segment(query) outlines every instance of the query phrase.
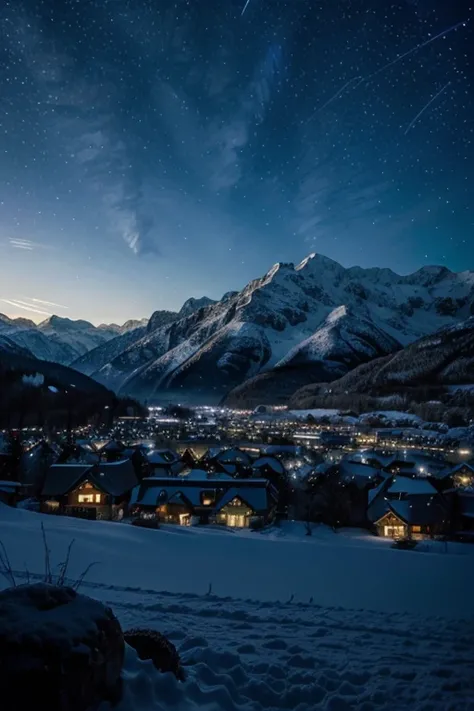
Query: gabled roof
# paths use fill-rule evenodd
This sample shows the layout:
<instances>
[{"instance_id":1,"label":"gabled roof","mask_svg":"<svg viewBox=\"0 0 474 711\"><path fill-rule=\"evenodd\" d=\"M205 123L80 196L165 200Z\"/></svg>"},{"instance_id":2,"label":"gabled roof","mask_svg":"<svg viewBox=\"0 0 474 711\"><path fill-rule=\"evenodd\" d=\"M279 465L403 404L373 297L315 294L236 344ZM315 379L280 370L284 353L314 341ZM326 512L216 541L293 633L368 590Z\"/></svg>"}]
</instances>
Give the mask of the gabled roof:
<instances>
[{"instance_id":1,"label":"gabled roof","mask_svg":"<svg viewBox=\"0 0 474 711\"><path fill-rule=\"evenodd\" d=\"M415 478L403 476L399 474L393 477L392 481L387 490L390 493L405 493L409 495L436 495L439 493L427 479L416 477Z\"/></svg>"},{"instance_id":2,"label":"gabled roof","mask_svg":"<svg viewBox=\"0 0 474 711\"><path fill-rule=\"evenodd\" d=\"M260 469L268 466L270 468L276 473L281 474L285 474L285 469L283 465L277 458L270 456L263 456L254 461L252 465L252 469Z\"/></svg>"},{"instance_id":3,"label":"gabled roof","mask_svg":"<svg viewBox=\"0 0 474 711\"><path fill-rule=\"evenodd\" d=\"M215 512L219 511L236 498L238 498L248 505L253 511L257 512L266 510L268 506L267 490L263 488L230 488L219 501L215 508Z\"/></svg>"},{"instance_id":4,"label":"gabled roof","mask_svg":"<svg viewBox=\"0 0 474 711\"><path fill-rule=\"evenodd\" d=\"M135 487L138 482L133 465L130 459L123 460L111 463L102 463L91 471L90 477L104 492L114 496L120 496L126 493Z\"/></svg>"},{"instance_id":5,"label":"gabled roof","mask_svg":"<svg viewBox=\"0 0 474 711\"><path fill-rule=\"evenodd\" d=\"M442 504L440 498L433 498L433 501L400 500L388 501L389 507L394 513L408 524L417 525L427 525L444 522L448 518L448 513L446 509Z\"/></svg>"},{"instance_id":6,"label":"gabled roof","mask_svg":"<svg viewBox=\"0 0 474 711\"><path fill-rule=\"evenodd\" d=\"M100 449L101 452L116 452L120 451L124 449L124 446L121 441L111 440L110 441L103 445Z\"/></svg>"},{"instance_id":7,"label":"gabled roof","mask_svg":"<svg viewBox=\"0 0 474 711\"><path fill-rule=\"evenodd\" d=\"M456 474L456 473L462 469L467 468L474 476L474 465L469 462L464 462L455 466L449 473L452 475Z\"/></svg>"},{"instance_id":8,"label":"gabled roof","mask_svg":"<svg viewBox=\"0 0 474 711\"><path fill-rule=\"evenodd\" d=\"M252 460L249 454L237 448L233 448L220 451L215 457L220 463L233 464L240 462L246 464L250 464Z\"/></svg>"},{"instance_id":9,"label":"gabled roof","mask_svg":"<svg viewBox=\"0 0 474 711\"><path fill-rule=\"evenodd\" d=\"M180 461L179 455L175 452L166 448L161 450L154 450L149 452L148 451L146 455L149 463L152 464L164 466L170 466L174 463Z\"/></svg>"},{"instance_id":10,"label":"gabled roof","mask_svg":"<svg viewBox=\"0 0 474 711\"><path fill-rule=\"evenodd\" d=\"M89 464L55 464L50 467L46 477L42 492L42 496L61 496L67 493L73 489L75 485L79 484L92 470L93 466Z\"/></svg>"}]
</instances>

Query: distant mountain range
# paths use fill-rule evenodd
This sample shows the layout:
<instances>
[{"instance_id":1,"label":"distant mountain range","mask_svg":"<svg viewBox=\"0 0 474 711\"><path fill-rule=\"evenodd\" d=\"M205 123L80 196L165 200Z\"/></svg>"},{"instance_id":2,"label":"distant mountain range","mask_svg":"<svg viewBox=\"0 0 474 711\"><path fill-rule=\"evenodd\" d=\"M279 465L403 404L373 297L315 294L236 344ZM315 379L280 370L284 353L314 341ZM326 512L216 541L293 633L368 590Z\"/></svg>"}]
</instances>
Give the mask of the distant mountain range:
<instances>
[{"instance_id":1,"label":"distant mountain range","mask_svg":"<svg viewBox=\"0 0 474 711\"><path fill-rule=\"evenodd\" d=\"M39 324L27 319L22 318L12 319L0 313L0 337L5 337L19 346L26 349L39 359L52 361L63 364L69 364L78 357L113 338L117 335L134 329L143 322L129 321L121 326L113 325L101 325L97 327L85 320L73 320L54 315Z\"/></svg>"},{"instance_id":2,"label":"distant mountain range","mask_svg":"<svg viewBox=\"0 0 474 711\"><path fill-rule=\"evenodd\" d=\"M299 265L277 264L262 277L254 280L239 292L229 292L218 302L207 298L187 300L179 313L156 311L147 322L134 322L130 327L100 326L53 317L39 326L21 320L22 324L0 317L0 335L40 357L69 364L120 394L127 394L150 400L186 399L190 401L218 401L225 397L228 403L248 406L262 402L286 401L300 388L310 384L337 380L353 369L374 359L394 353L423 337L467 319L474 313L474 271L454 273L443 267L426 267L408 276L399 276L389 269L345 268L331 259L313 253Z\"/></svg>"}]
</instances>

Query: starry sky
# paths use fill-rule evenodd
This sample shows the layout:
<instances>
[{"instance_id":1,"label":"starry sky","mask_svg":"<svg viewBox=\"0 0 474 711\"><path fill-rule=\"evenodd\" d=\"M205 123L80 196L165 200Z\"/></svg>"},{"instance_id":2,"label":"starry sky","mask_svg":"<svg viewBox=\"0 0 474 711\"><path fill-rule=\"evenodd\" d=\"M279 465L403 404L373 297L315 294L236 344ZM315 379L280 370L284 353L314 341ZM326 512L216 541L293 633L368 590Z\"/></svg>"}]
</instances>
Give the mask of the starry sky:
<instances>
[{"instance_id":1,"label":"starry sky","mask_svg":"<svg viewBox=\"0 0 474 711\"><path fill-rule=\"evenodd\" d=\"M41 321L51 313L102 323L149 316L156 309L178 309L189 296L218 298L266 272L276 261L299 261L309 253L317 251L346 265L386 266L405 274L427 264L443 264L456 271L474 267L474 2L465 0L183 0L2 0L0 11L0 312Z\"/></svg>"}]
</instances>

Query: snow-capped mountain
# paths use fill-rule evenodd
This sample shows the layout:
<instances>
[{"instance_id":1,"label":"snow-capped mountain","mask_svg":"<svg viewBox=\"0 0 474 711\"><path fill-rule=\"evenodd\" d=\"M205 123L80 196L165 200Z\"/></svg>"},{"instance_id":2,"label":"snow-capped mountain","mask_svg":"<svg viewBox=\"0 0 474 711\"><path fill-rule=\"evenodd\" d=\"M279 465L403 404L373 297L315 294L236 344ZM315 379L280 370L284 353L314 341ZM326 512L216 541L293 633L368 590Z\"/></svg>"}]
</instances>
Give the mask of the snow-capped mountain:
<instances>
[{"instance_id":1,"label":"snow-capped mountain","mask_svg":"<svg viewBox=\"0 0 474 711\"><path fill-rule=\"evenodd\" d=\"M356 368L341 378L327 385L318 384L308 385L295 392L290 402L291 407L309 408L320 405L322 397L329 396L334 399L351 394L357 394L375 397L388 397L393 394L399 395L408 392L413 396L413 389L422 388L427 392L436 390L436 398L443 396L439 389L448 388L450 392L462 391L468 386L474 387L474 316L464 321L444 328L437 332L423 338L392 355L377 359Z\"/></svg>"},{"instance_id":2,"label":"snow-capped mountain","mask_svg":"<svg viewBox=\"0 0 474 711\"><path fill-rule=\"evenodd\" d=\"M389 338L403 345L469 316L474 309L474 272L453 273L443 267L426 267L409 276L399 276L389 269L344 268L337 262L313 253L296 267L292 264L277 264L264 276L251 282L241 292L228 294L221 301L206 305L194 312L155 329L151 320L144 334L92 374L98 380L122 392L147 397L171 392L220 397L247 379L290 359L307 358L310 362L321 347L322 332L315 334L331 313L343 305L351 313L371 324L370 329L382 332L386 343Z\"/></svg>"},{"instance_id":3,"label":"snow-capped mountain","mask_svg":"<svg viewBox=\"0 0 474 711\"><path fill-rule=\"evenodd\" d=\"M200 309L216 303L216 301L205 296L197 299L195 298L190 298L184 303L179 312L179 317L185 317Z\"/></svg>"},{"instance_id":4,"label":"snow-capped mountain","mask_svg":"<svg viewBox=\"0 0 474 711\"><path fill-rule=\"evenodd\" d=\"M63 364L69 364L80 356L102 344L104 344L117 335L114 326L103 325L96 327L87 321L81 320L73 320L56 316L52 316L39 324L24 318L11 319L4 315L0 315L0 335L6 337L18 346L27 350L37 358ZM127 333L131 327L132 322L127 322L122 326L117 327L120 333Z\"/></svg>"},{"instance_id":5,"label":"snow-capped mountain","mask_svg":"<svg viewBox=\"0 0 474 711\"><path fill-rule=\"evenodd\" d=\"M362 363L395 352L401 348L400 343L381 329L370 319L351 313L345 305L333 310L314 334L297 345L271 369L246 381L234 389L225 397L224 404L234 407L252 408L262 404L282 404L300 387L311 382L329 382L338 378Z\"/></svg>"}]
</instances>

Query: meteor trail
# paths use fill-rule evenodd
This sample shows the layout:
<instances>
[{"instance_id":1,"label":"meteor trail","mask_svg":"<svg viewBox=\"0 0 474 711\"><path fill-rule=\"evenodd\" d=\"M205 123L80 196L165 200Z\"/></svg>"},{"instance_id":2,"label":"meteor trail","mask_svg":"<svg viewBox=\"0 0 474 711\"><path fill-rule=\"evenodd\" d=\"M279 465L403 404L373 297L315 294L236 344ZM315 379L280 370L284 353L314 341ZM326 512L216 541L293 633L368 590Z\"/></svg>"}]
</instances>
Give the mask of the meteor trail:
<instances>
[{"instance_id":1,"label":"meteor trail","mask_svg":"<svg viewBox=\"0 0 474 711\"><path fill-rule=\"evenodd\" d=\"M250 2L250 0L247 0L245 4L241 13L241 16L243 16Z\"/></svg>"},{"instance_id":2,"label":"meteor trail","mask_svg":"<svg viewBox=\"0 0 474 711\"><path fill-rule=\"evenodd\" d=\"M317 108L308 120L309 123L313 119L316 114L324 109L340 96L344 91L347 87L354 83L355 81L362 80L362 77L358 76L354 77L348 81L330 98L321 106Z\"/></svg>"},{"instance_id":3,"label":"meteor trail","mask_svg":"<svg viewBox=\"0 0 474 711\"><path fill-rule=\"evenodd\" d=\"M421 110L410 123L407 128L404 135L408 135L407 134L417 121L422 115L440 95L450 86L451 82L449 82L441 88Z\"/></svg>"},{"instance_id":4,"label":"meteor trail","mask_svg":"<svg viewBox=\"0 0 474 711\"><path fill-rule=\"evenodd\" d=\"M403 54L386 64L364 79L367 81L376 76L418 50L428 45L462 26L466 26L466 25L470 18L466 21L462 21L432 37L422 43L417 45Z\"/></svg>"}]
</instances>

